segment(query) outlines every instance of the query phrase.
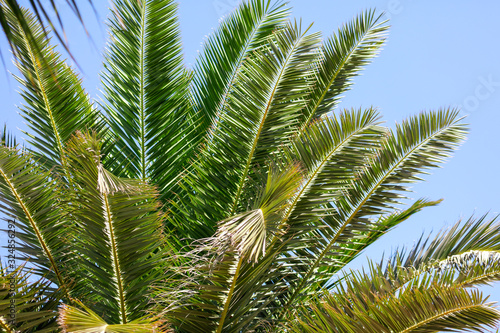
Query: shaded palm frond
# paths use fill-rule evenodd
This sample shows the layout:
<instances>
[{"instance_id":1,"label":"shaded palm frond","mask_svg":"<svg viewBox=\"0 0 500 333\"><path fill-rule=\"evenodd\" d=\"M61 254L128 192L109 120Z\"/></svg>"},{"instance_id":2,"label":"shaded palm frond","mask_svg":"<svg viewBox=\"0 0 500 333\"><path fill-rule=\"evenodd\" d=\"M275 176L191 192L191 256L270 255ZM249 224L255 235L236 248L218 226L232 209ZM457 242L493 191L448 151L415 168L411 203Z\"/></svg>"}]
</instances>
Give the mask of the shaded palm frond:
<instances>
[{"instance_id":1,"label":"shaded palm frond","mask_svg":"<svg viewBox=\"0 0 500 333\"><path fill-rule=\"evenodd\" d=\"M11 219L17 227L16 237L18 241L17 249L21 254L18 259L29 260L34 266L34 273L45 277L61 289L65 298L69 299L71 288L71 274L68 266L71 265L71 253L68 243L73 235L71 229L65 230L62 226L69 222L63 213L58 195L62 192L57 178L53 177L50 172L43 169L29 154L21 154L16 150L0 146L0 209L7 219Z\"/></svg>"},{"instance_id":2,"label":"shaded palm frond","mask_svg":"<svg viewBox=\"0 0 500 333\"><path fill-rule=\"evenodd\" d=\"M55 316L58 304L58 299L50 298L51 293L50 281L43 278L34 279L31 273L25 269L25 264L17 266L15 262L15 254L8 258L6 266L1 268L0 277L0 327L3 332L13 333L18 332L53 332L55 328Z\"/></svg>"},{"instance_id":3,"label":"shaded palm frond","mask_svg":"<svg viewBox=\"0 0 500 333\"><path fill-rule=\"evenodd\" d=\"M162 268L163 251L160 250L162 243L161 219L158 212L157 193L154 188L139 181L106 176L101 160L101 145L98 141L95 133L78 133L68 143L68 158L71 163L71 170L75 189L71 196L72 205L70 209L71 215L77 220L79 236L73 245L81 255L77 259L85 269L81 282L87 290L86 298L93 310L111 324L125 324L142 317L149 301L150 286L159 278Z\"/></svg>"}]
</instances>

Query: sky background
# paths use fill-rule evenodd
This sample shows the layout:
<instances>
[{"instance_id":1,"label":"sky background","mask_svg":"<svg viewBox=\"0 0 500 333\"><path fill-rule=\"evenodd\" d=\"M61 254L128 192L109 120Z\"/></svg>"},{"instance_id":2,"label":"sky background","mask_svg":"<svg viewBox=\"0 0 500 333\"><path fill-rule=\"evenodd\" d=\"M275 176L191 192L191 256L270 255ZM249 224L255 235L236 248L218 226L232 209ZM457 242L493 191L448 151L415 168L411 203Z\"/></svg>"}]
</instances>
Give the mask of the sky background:
<instances>
[{"instance_id":1,"label":"sky background","mask_svg":"<svg viewBox=\"0 0 500 333\"><path fill-rule=\"evenodd\" d=\"M346 93L340 108L375 106L379 109L387 125L392 126L395 122L424 110L431 110L443 107L460 107L471 129L468 140L448 163L425 178L425 182L414 186L413 198L445 199L438 207L428 208L402 224L381 239L355 261L352 267L359 267L369 258L376 259L400 246L411 246L423 233L434 232L461 219L490 212L491 216L500 212L500 179L498 172L500 161L500 19L500 1L485 1L375 0L341 1L325 0L296 0L289 3L293 8L293 17L302 18L304 26L314 22L310 32L322 31L325 37L335 32L340 25L367 8L375 8L389 18L391 27L388 40L380 56L356 79L352 90ZM61 6L70 47L80 67L86 89L93 96L99 96L101 62L107 36L105 23L109 1L97 0L95 4L98 15L97 19L88 6L81 6L92 41L88 39L72 13ZM192 68L203 39L218 26L220 17L228 14L240 1L234 0L181 0L179 10L186 64ZM0 74L0 126L5 123L19 138L23 137L20 129L26 129L15 105L21 104L17 82L2 70ZM9 71L16 73L7 53L8 46L2 38L0 46ZM492 287L483 289L492 295L491 299L500 301L500 283Z\"/></svg>"}]
</instances>

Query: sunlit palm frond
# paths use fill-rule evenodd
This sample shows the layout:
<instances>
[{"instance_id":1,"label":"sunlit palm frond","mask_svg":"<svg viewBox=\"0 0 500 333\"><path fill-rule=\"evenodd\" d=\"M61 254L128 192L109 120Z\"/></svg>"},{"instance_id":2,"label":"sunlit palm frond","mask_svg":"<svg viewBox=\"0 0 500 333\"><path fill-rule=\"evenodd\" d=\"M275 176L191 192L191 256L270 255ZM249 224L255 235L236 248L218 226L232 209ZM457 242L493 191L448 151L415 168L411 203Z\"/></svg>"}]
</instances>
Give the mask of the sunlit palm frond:
<instances>
[{"instance_id":1,"label":"sunlit palm frond","mask_svg":"<svg viewBox=\"0 0 500 333\"><path fill-rule=\"evenodd\" d=\"M301 118L302 129L313 120L332 110L339 102L342 94L352 86L354 77L378 54L385 41L388 28L386 21L382 21L382 16L377 16L374 10L367 10L357 16L350 22L340 27L337 33L323 42L321 55L316 66L316 74L312 91L308 99L308 103Z\"/></svg>"},{"instance_id":2,"label":"sunlit palm frond","mask_svg":"<svg viewBox=\"0 0 500 333\"><path fill-rule=\"evenodd\" d=\"M316 240L309 243L309 250L301 265L299 276L294 282L288 303L292 304L296 298L307 290L318 290L331 276L345 265L345 260L338 260L338 256L349 250L353 237L359 238L373 230L372 219L391 212L404 196L401 194L408 190L407 184L420 180L419 174L425 173L429 168L438 166L464 139L465 127L459 121L457 111L443 110L430 113L422 113L398 125L395 133L388 136L378 153L359 174L346 194L333 203L336 212L322 219L324 227L315 229L309 239Z\"/></svg>"},{"instance_id":3,"label":"sunlit palm frond","mask_svg":"<svg viewBox=\"0 0 500 333\"><path fill-rule=\"evenodd\" d=\"M214 131L221 116L225 110L234 84L240 75L244 63L249 55L256 50L266 45L269 37L278 27L285 25L290 9L281 1L274 2L267 0L244 1L227 17L221 23L214 33L208 36L204 43L202 52L197 59L194 69L192 88L196 111L202 114L201 124L199 130L202 135L210 134L206 130Z\"/></svg>"},{"instance_id":4,"label":"sunlit palm frond","mask_svg":"<svg viewBox=\"0 0 500 333\"><path fill-rule=\"evenodd\" d=\"M331 213L333 207L329 204L345 193L355 179L356 174L370 156L374 154L380 147L386 129L379 126L377 113L374 109L360 110L345 110L337 116L327 117L312 124L294 139L287 154L289 159L293 161L298 161L307 169L306 180L297 196L293 200L285 217L285 222L290 225L289 233L299 233L311 226L311 222Z\"/></svg>"},{"instance_id":5,"label":"sunlit palm frond","mask_svg":"<svg viewBox=\"0 0 500 333\"><path fill-rule=\"evenodd\" d=\"M72 306L64 305L60 308L58 321L63 333L89 333L93 332L108 333L164 333L173 332L165 327L162 323L151 318L138 319L125 324L109 324L93 311L78 301L78 306Z\"/></svg>"},{"instance_id":6,"label":"sunlit palm frond","mask_svg":"<svg viewBox=\"0 0 500 333\"><path fill-rule=\"evenodd\" d=\"M493 327L492 323L500 319L500 312L477 290L467 290L453 286L445 288L438 286L432 286L424 289L409 289L402 291L397 295L392 295L379 300L354 290L342 290L342 294L327 294L321 299L316 299L296 312L287 326L287 331L294 332L388 332L434 332L448 330L458 332L483 332L485 326Z\"/></svg>"},{"instance_id":7,"label":"sunlit palm frond","mask_svg":"<svg viewBox=\"0 0 500 333\"><path fill-rule=\"evenodd\" d=\"M28 10L21 10L26 27L9 8L2 6L6 14L6 18L11 30L11 42L14 49L15 63L21 73L21 77L16 77L22 86L21 94L25 100L25 104L21 106L21 113L31 131L24 133L28 135L28 142L33 148L38 158L49 168L60 164L67 170L67 161L65 161L64 152L65 145L70 136L77 130L92 128L99 131L102 125L100 118L90 102L88 97L81 85L81 80L72 68L68 66L51 44L42 26Z\"/></svg>"},{"instance_id":8,"label":"sunlit palm frond","mask_svg":"<svg viewBox=\"0 0 500 333\"><path fill-rule=\"evenodd\" d=\"M193 166L194 170L184 178L186 191L190 197L189 205L196 210L190 218L193 224L192 229L198 224L214 227L214 221L222 220L239 213L246 211L252 199L246 196L247 182L255 181L255 170L266 165L270 155L276 154L281 145L289 141L300 109L304 106L304 97L308 90L306 77L310 75L308 60L315 57L318 40L318 35L304 33L297 22L276 31L268 46L257 51L244 63L242 74L233 88L227 112L222 115L218 127Z\"/></svg>"}]
</instances>

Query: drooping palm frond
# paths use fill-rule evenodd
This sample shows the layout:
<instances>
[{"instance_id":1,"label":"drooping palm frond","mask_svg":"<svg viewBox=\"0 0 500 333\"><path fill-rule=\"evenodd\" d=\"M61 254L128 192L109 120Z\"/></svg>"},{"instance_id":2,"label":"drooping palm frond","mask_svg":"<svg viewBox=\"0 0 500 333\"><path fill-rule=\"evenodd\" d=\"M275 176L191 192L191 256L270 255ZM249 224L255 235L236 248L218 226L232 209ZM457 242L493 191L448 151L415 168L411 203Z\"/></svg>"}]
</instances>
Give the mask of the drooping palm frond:
<instances>
[{"instance_id":1,"label":"drooping palm frond","mask_svg":"<svg viewBox=\"0 0 500 333\"><path fill-rule=\"evenodd\" d=\"M436 332L445 330L459 332L484 332L484 326L494 327L492 323L500 319L500 312L477 290L466 290L459 287L452 286L445 288L437 285L429 288L415 289L407 289L398 294L383 298L379 303L377 299L370 298L354 290L343 290L342 295L336 294L326 294L323 299L313 301L310 306L305 306L295 314L295 319L288 324L287 331L292 332L329 332L333 333L342 332L398 332L402 333L413 332Z\"/></svg>"},{"instance_id":2,"label":"drooping palm frond","mask_svg":"<svg viewBox=\"0 0 500 333\"><path fill-rule=\"evenodd\" d=\"M25 270L25 265L17 266L15 258L15 254L8 259L6 267L0 267L0 329L4 332L12 333L19 332L52 332L56 329L54 317L58 304L57 300L51 299L46 291L51 289L49 280L41 278L34 280L30 272Z\"/></svg>"},{"instance_id":3,"label":"drooping palm frond","mask_svg":"<svg viewBox=\"0 0 500 333\"><path fill-rule=\"evenodd\" d=\"M82 256L76 258L85 269L79 281L87 291L86 298L93 310L111 324L126 324L144 316L149 300L149 288L158 279L163 267L161 263L163 253L161 249L162 241L161 219L157 210L157 192L150 186L139 181L108 177L102 166L101 155L101 146L95 133L78 133L68 142L68 158L71 162L71 171L75 188L74 193L70 193L72 206L68 208L77 221L79 237L74 240L74 246Z\"/></svg>"},{"instance_id":4,"label":"drooping palm frond","mask_svg":"<svg viewBox=\"0 0 500 333\"><path fill-rule=\"evenodd\" d=\"M105 162L116 174L150 181L159 187L164 198L173 190L171 186L183 168L187 166L187 160L196 146L195 120L188 117L188 95L189 73L184 69L176 2L170 0L152 1L116 0L113 5L115 9L109 24L111 32L109 47L106 57L103 78L105 95L103 105L104 110L109 117L109 124L116 138L115 149Z\"/></svg>"},{"instance_id":5,"label":"drooping palm frond","mask_svg":"<svg viewBox=\"0 0 500 333\"><path fill-rule=\"evenodd\" d=\"M430 168L438 166L464 139L465 127L459 121L457 111L442 110L437 112L422 113L398 125L395 133L389 135L376 155L359 174L346 194L333 203L335 212L323 218L308 238L315 240L310 242L306 252L299 250L296 254L300 261L296 268L298 277L291 282L291 291L287 304L293 304L297 298L307 290L317 290L347 263L344 256L351 251L351 244L354 237L359 240L372 231L373 227L372 219L391 212L404 196L400 193L408 192L407 184L420 180L418 176Z\"/></svg>"},{"instance_id":6,"label":"drooping palm frond","mask_svg":"<svg viewBox=\"0 0 500 333\"><path fill-rule=\"evenodd\" d=\"M380 271L380 275L387 276L400 276L399 280L392 278L394 288L398 288L402 285L409 283L421 283L419 279L432 273L440 277L441 283L449 285L459 285L467 287L490 283L500 279L500 266L498 260L500 256L500 238L497 233L500 226L498 216L488 219L487 214L477 219L471 218L464 223L460 221L448 229L444 229L432 239L423 236L409 251L403 248L390 258L389 263L385 269ZM398 274L400 267L415 270L411 275Z\"/></svg>"},{"instance_id":7,"label":"drooping palm frond","mask_svg":"<svg viewBox=\"0 0 500 333\"><path fill-rule=\"evenodd\" d=\"M367 10L357 16L349 23L342 26L336 34L324 41L321 50L321 55L316 66L316 75L308 101L307 107L303 109L301 120L302 129L313 120L332 110L339 102L342 94L352 86L354 77L378 54L384 42L388 28L385 21L381 21L382 16L377 16L374 10Z\"/></svg>"},{"instance_id":8,"label":"drooping palm frond","mask_svg":"<svg viewBox=\"0 0 500 333\"><path fill-rule=\"evenodd\" d=\"M498 320L500 313L478 291L467 288L483 284L487 284L500 279L498 258L500 259L497 216L491 219L484 216L476 220L472 218L465 223L458 222L450 230L442 231L430 241L429 237L421 239L407 254L404 248L395 253L386 263L376 264L370 262L369 272L353 272L334 288L333 294L327 295L324 300L310 299L299 312L303 317L294 323L294 331L307 332L306 325L315 333L314 327L321 327L326 332L338 332L351 324L359 330L370 331L371 327L376 331L407 332L412 331L433 332L448 329L472 331L483 331L483 325L490 326L492 321ZM287 318L293 320L294 316Z\"/></svg>"},{"instance_id":9,"label":"drooping palm frond","mask_svg":"<svg viewBox=\"0 0 500 333\"><path fill-rule=\"evenodd\" d=\"M28 142L33 146L37 156L48 168L61 164L66 170L68 166L64 156L64 147L70 136L77 130L92 128L99 130L101 126L98 114L91 104L87 95L81 85L81 79L65 62L50 43L42 27L32 14L26 10L22 10L22 17L27 25L26 27L9 8L2 5L6 18L11 30L11 42L14 49L15 62L21 74L17 79L23 87L21 93L26 103L21 108L22 115L31 131L24 133L28 135Z\"/></svg>"},{"instance_id":10,"label":"drooping palm frond","mask_svg":"<svg viewBox=\"0 0 500 333\"><path fill-rule=\"evenodd\" d=\"M214 131L221 116L225 111L231 91L241 72L243 64L252 52L266 45L271 34L278 28L284 25L291 10L286 5L280 1L275 2L258 0L243 1L229 16L224 19L214 33L209 36L205 42L202 51L195 64L192 88L195 103L194 110L202 114L199 130L202 135L207 134L207 130Z\"/></svg>"},{"instance_id":11,"label":"drooping palm frond","mask_svg":"<svg viewBox=\"0 0 500 333\"><path fill-rule=\"evenodd\" d=\"M50 172L44 170L29 154L20 154L17 150L1 146L0 151L0 212L13 221L18 228L16 235L18 242L17 250L21 253L17 259L27 260L34 265L34 273L45 277L61 289L65 299L69 300L71 292L71 270L67 269L71 262L71 253L68 242L72 237L71 229L64 231L63 225L68 222L61 209L60 199L57 194L62 192L57 178L53 177Z\"/></svg>"}]
</instances>

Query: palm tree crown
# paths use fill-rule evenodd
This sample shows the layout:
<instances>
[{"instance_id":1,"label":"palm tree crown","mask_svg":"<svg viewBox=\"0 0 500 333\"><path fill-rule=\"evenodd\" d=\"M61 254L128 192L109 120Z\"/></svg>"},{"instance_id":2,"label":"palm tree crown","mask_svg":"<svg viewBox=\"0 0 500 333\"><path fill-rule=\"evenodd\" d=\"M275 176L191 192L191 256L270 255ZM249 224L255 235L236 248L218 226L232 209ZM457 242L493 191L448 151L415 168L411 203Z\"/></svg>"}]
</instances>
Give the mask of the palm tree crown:
<instances>
[{"instance_id":1,"label":"palm tree crown","mask_svg":"<svg viewBox=\"0 0 500 333\"><path fill-rule=\"evenodd\" d=\"M108 25L110 33L102 74L102 100L93 100L86 93L77 72L65 63L46 35L36 16L22 8L22 18L9 2L0 2L8 26L24 104L19 108L28 126L26 147L20 148L5 128L0 149L0 209L17 227L17 250L28 263L16 269L2 268L3 286L16 279L16 321L8 321L12 294L6 286L1 290L0 325L5 332L263 332L434 332L442 330L481 331L500 320L500 313L475 286L500 279L498 218L485 216L458 224L432 238L424 237L411 249L401 249L381 263L371 262L366 272L347 271L346 266L381 236L422 209L440 203L420 198L402 209L410 184L421 180L422 175L443 163L464 140L467 129L455 109L444 109L420 113L401 122L393 129L383 126L376 108L338 109L342 94L351 88L354 77L379 53L389 26L372 10L364 11L326 39L290 17L290 7L281 1L246 0L208 37L193 70L184 67L176 3L171 0L114 0Z\"/></svg>"}]
</instances>

